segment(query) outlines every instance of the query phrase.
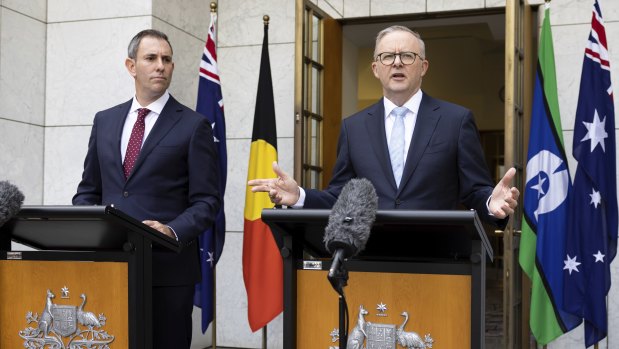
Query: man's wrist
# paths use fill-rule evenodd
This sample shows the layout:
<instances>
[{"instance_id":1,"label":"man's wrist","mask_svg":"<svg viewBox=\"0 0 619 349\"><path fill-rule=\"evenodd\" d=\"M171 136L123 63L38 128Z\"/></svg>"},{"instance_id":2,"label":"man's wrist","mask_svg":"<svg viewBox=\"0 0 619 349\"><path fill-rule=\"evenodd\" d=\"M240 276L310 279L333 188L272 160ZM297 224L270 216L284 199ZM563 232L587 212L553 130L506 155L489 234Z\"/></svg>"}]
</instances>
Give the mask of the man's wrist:
<instances>
[{"instance_id":1,"label":"man's wrist","mask_svg":"<svg viewBox=\"0 0 619 349\"><path fill-rule=\"evenodd\" d=\"M299 193L297 202L290 207L294 208L303 208L306 195L305 191L302 187L298 186L298 189Z\"/></svg>"}]
</instances>

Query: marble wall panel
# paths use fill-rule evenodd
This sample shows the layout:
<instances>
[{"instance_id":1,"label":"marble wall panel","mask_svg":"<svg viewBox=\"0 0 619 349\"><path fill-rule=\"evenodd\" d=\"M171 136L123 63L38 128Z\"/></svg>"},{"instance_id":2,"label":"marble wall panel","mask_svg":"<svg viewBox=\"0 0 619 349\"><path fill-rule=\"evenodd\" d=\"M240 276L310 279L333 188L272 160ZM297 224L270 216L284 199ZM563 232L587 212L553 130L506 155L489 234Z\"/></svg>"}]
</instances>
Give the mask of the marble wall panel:
<instances>
[{"instance_id":1,"label":"marble wall panel","mask_svg":"<svg viewBox=\"0 0 619 349\"><path fill-rule=\"evenodd\" d=\"M108 0L104 1L96 0L47 0L48 20L49 23L53 23L75 21L83 21L99 19L124 18L128 18L138 16L152 15L152 0L134 0L130 1L120 0Z\"/></svg>"},{"instance_id":2,"label":"marble wall panel","mask_svg":"<svg viewBox=\"0 0 619 349\"><path fill-rule=\"evenodd\" d=\"M333 9L339 13L340 17L343 16L344 8L344 1L346 0L320 0L329 4ZM320 7L320 3L319 1L319 5Z\"/></svg>"},{"instance_id":3,"label":"marble wall panel","mask_svg":"<svg viewBox=\"0 0 619 349\"><path fill-rule=\"evenodd\" d=\"M217 287L216 291L217 307L216 313L217 321L217 346L244 348L261 348L262 336L261 331L253 333L249 327L247 316L247 297L243 281L242 266L243 234L237 232L233 233L227 233L223 253L217 265Z\"/></svg>"},{"instance_id":4,"label":"marble wall panel","mask_svg":"<svg viewBox=\"0 0 619 349\"><path fill-rule=\"evenodd\" d=\"M612 86L616 89L619 84L619 11L616 17L610 19L614 20L605 22L606 33L608 41L609 49L611 72L611 80ZM615 116L619 115L619 103L615 100ZM615 126L619 129L619 123L616 121ZM584 47L585 43L582 44L583 56L584 54Z\"/></svg>"},{"instance_id":5,"label":"marble wall panel","mask_svg":"<svg viewBox=\"0 0 619 349\"><path fill-rule=\"evenodd\" d=\"M127 18L48 24L46 99L46 125L80 125L91 124L95 113L126 101L133 97L135 91L133 78L128 73L125 66L128 44L132 37L141 30L150 28L152 24L152 16Z\"/></svg>"},{"instance_id":6,"label":"marble wall panel","mask_svg":"<svg viewBox=\"0 0 619 349\"><path fill-rule=\"evenodd\" d=\"M40 125L44 124L45 65L46 29L45 24L40 21L6 8L0 7L0 105L0 117Z\"/></svg>"},{"instance_id":7,"label":"marble wall panel","mask_svg":"<svg viewBox=\"0 0 619 349\"><path fill-rule=\"evenodd\" d=\"M247 1L243 2L235 1L221 1L218 8L218 18L219 38L218 47L224 47L254 45L261 44L263 40L263 16L268 14L270 18L269 31L269 43L292 43L295 39L295 1L287 0L272 0L267 2L253 1Z\"/></svg>"},{"instance_id":8,"label":"marble wall panel","mask_svg":"<svg viewBox=\"0 0 619 349\"><path fill-rule=\"evenodd\" d=\"M608 325L609 329L615 329L619 328L619 312L616 310L619 309L619 287L615 286L616 284L616 280L619 280L619 264L616 258L611 264L611 278L614 282L609 292L608 303L608 317L609 315ZM619 338L615 335L615 331L611 330L611 334L608 338L608 348L615 348L619 347Z\"/></svg>"},{"instance_id":9,"label":"marble wall panel","mask_svg":"<svg viewBox=\"0 0 619 349\"><path fill-rule=\"evenodd\" d=\"M43 196L43 158L44 136L43 127L35 125L0 118L0 180L6 180L18 187L25 197L24 204L42 204Z\"/></svg>"},{"instance_id":10,"label":"marble wall panel","mask_svg":"<svg viewBox=\"0 0 619 349\"><path fill-rule=\"evenodd\" d=\"M283 311L275 318L270 322L267 328L267 348L278 349L284 349L283 340Z\"/></svg>"},{"instance_id":11,"label":"marble wall panel","mask_svg":"<svg viewBox=\"0 0 619 349\"><path fill-rule=\"evenodd\" d=\"M261 45L229 48L220 48L218 52L219 63L226 117L226 124L231 126L227 128L227 137L232 138L250 138L252 133L258 82L261 51ZM277 133L278 137L292 137L294 122L294 44L275 44L269 46L269 51L275 106Z\"/></svg>"},{"instance_id":12,"label":"marble wall panel","mask_svg":"<svg viewBox=\"0 0 619 349\"><path fill-rule=\"evenodd\" d=\"M438 12L458 10L471 9L475 9L484 8L485 4L485 0L435 0L427 2L427 12Z\"/></svg>"},{"instance_id":13,"label":"marble wall panel","mask_svg":"<svg viewBox=\"0 0 619 349\"><path fill-rule=\"evenodd\" d=\"M343 14L343 5L342 0L338 1L330 0L319 0L317 4L318 8L322 9L329 17L337 19L342 18Z\"/></svg>"},{"instance_id":14,"label":"marble wall panel","mask_svg":"<svg viewBox=\"0 0 619 349\"><path fill-rule=\"evenodd\" d=\"M344 11L343 16L344 18L365 17L370 17L370 0L344 0Z\"/></svg>"},{"instance_id":15,"label":"marble wall panel","mask_svg":"<svg viewBox=\"0 0 619 349\"><path fill-rule=\"evenodd\" d=\"M485 0L485 7L488 8L505 7L506 3L506 1L504 0Z\"/></svg>"},{"instance_id":16,"label":"marble wall panel","mask_svg":"<svg viewBox=\"0 0 619 349\"><path fill-rule=\"evenodd\" d=\"M47 0L31 0L27 1L19 0L1 0L1 6L15 11L22 14L33 18L41 22L45 22L47 18Z\"/></svg>"},{"instance_id":17,"label":"marble wall panel","mask_svg":"<svg viewBox=\"0 0 619 349\"><path fill-rule=\"evenodd\" d=\"M209 325L205 333L202 333L201 321L201 308L194 306L192 316L192 336L191 349L197 349L210 348L212 345L212 329L213 325L216 320Z\"/></svg>"},{"instance_id":18,"label":"marble wall panel","mask_svg":"<svg viewBox=\"0 0 619 349\"><path fill-rule=\"evenodd\" d=\"M45 127L45 140L44 163L45 167L44 184L44 204L49 205L70 205L82 175L84 161L88 146L88 142L91 131L91 125L86 126Z\"/></svg>"},{"instance_id":19,"label":"marble wall panel","mask_svg":"<svg viewBox=\"0 0 619 349\"><path fill-rule=\"evenodd\" d=\"M206 37L202 39L197 38L179 29L173 25L159 20L155 18L153 21L153 28L166 33L173 48L173 57L175 65L172 81L169 90L172 95L183 104L194 110L196 105L199 74L199 66Z\"/></svg>"},{"instance_id":20,"label":"marble wall panel","mask_svg":"<svg viewBox=\"0 0 619 349\"><path fill-rule=\"evenodd\" d=\"M224 207L226 215L226 232L242 232L244 223L244 210L247 184L247 175L251 138L227 138L228 166L228 173L224 203ZM232 124L227 120L227 126Z\"/></svg>"},{"instance_id":21,"label":"marble wall panel","mask_svg":"<svg viewBox=\"0 0 619 349\"><path fill-rule=\"evenodd\" d=\"M418 13L422 13L426 12L426 0L393 0L389 1L377 0L370 0L370 16L394 15L405 14Z\"/></svg>"},{"instance_id":22,"label":"marble wall panel","mask_svg":"<svg viewBox=\"0 0 619 349\"><path fill-rule=\"evenodd\" d=\"M551 2L550 13L551 11L551 24L554 25L575 24L588 23L590 24L591 20L593 2L573 0L566 0L559 2ZM543 6L539 8L542 12ZM603 13L604 15L604 8L602 8Z\"/></svg>"},{"instance_id":23,"label":"marble wall panel","mask_svg":"<svg viewBox=\"0 0 619 349\"><path fill-rule=\"evenodd\" d=\"M564 130L573 130L577 103L584 52L587 36L590 29L590 25L580 24L581 25L559 26L552 27L554 44L555 60L555 67L557 75L557 82L559 106L562 122L562 126ZM582 40L576 40L573 38L582 38Z\"/></svg>"},{"instance_id":24,"label":"marble wall panel","mask_svg":"<svg viewBox=\"0 0 619 349\"><path fill-rule=\"evenodd\" d=\"M571 331L561 336L552 342L547 345L547 349L561 349L576 348L580 348L584 347L584 326L580 325ZM537 346L541 349L543 347Z\"/></svg>"},{"instance_id":25,"label":"marble wall panel","mask_svg":"<svg viewBox=\"0 0 619 349\"><path fill-rule=\"evenodd\" d=\"M243 279L242 266L243 233L229 232L226 237L226 242L222 256L217 266L217 296L217 346L241 348L262 348L262 331L252 332L249 326L247 316L247 297ZM271 349L283 349L283 315L281 314L267 325L267 347Z\"/></svg>"},{"instance_id":26,"label":"marble wall panel","mask_svg":"<svg viewBox=\"0 0 619 349\"><path fill-rule=\"evenodd\" d=\"M211 1L197 0L152 0L152 13L154 17L162 21L170 24L178 29L203 40L205 40L208 33L208 28L210 24L210 5Z\"/></svg>"}]
</instances>

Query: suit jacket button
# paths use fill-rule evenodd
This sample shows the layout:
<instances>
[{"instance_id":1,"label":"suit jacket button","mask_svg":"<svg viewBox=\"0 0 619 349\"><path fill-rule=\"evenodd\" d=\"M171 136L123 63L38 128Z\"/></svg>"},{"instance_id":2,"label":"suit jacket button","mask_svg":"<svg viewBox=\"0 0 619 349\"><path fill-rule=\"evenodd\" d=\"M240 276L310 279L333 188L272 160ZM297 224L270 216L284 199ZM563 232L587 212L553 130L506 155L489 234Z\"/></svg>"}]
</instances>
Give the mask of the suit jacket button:
<instances>
[{"instance_id":1,"label":"suit jacket button","mask_svg":"<svg viewBox=\"0 0 619 349\"><path fill-rule=\"evenodd\" d=\"M123 192L123 197L127 198L129 196L129 192L128 191L124 191L126 192Z\"/></svg>"},{"instance_id":2,"label":"suit jacket button","mask_svg":"<svg viewBox=\"0 0 619 349\"><path fill-rule=\"evenodd\" d=\"M401 205L401 200L400 199L396 199L395 204L397 206Z\"/></svg>"}]
</instances>

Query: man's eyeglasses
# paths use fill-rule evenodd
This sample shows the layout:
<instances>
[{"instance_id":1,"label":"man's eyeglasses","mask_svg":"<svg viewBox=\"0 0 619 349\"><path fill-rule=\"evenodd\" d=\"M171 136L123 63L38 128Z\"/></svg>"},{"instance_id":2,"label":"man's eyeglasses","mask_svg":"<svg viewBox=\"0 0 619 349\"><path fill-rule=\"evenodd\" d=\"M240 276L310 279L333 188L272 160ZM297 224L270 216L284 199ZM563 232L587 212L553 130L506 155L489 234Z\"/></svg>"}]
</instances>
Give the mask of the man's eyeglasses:
<instances>
[{"instance_id":1,"label":"man's eyeglasses","mask_svg":"<svg viewBox=\"0 0 619 349\"><path fill-rule=\"evenodd\" d=\"M385 65L392 65L395 61L396 56L399 56L401 63L405 65L409 65L413 64L418 56L420 57L420 55L416 53L412 52L402 52L398 53L392 52L384 52L377 55L376 60L380 62Z\"/></svg>"}]
</instances>

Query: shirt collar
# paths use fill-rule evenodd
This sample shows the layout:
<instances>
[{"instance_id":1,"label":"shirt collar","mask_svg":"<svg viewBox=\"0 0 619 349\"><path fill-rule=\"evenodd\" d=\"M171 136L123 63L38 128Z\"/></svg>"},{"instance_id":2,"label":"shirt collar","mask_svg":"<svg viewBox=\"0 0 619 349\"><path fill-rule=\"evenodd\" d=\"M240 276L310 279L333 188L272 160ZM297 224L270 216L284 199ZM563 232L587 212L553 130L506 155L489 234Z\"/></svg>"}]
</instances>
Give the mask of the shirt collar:
<instances>
[{"instance_id":1,"label":"shirt collar","mask_svg":"<svg viewBox=\"0 0 619 349\"><path fill-rule=\"evenodd\" d=\"M410 99L403 104L403 107L405 107L409 110L415 115L417 115L419 109L423 94L420 88ZM391 101L385 97L383 98L385 114L385 118L389 117L391 113L397 106Z\"/></svg>"},{"instance_id":2,"label":"shirt collar","mask_svg":"<svg viewBox=\"0 0 619 349\"><path fill-rule=\"evenodd\" d=\"M150 111L160 115L165 105L169 99L171 94L166 90L163 95L153 102L147 106L141 106L134 95L132 103L130 110L130 113L135 112L141 108L148 108Z\"/></svg>"}]
</instances>

